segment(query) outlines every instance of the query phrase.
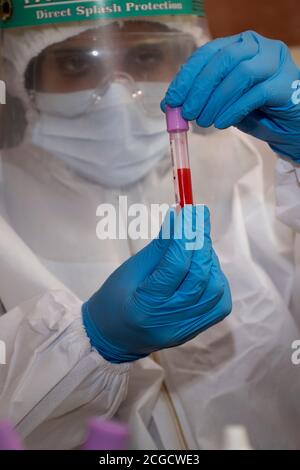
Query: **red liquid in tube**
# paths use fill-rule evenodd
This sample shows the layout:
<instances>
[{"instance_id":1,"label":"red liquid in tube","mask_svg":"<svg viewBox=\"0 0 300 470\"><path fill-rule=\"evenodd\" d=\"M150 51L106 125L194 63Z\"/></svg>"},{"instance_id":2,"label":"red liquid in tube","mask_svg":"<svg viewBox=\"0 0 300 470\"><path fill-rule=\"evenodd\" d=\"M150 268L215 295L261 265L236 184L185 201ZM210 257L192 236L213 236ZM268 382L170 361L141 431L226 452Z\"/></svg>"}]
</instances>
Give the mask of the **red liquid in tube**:
<instances>
[{"instance_id":1,"label":"red liquid in tube","mask_svg":"<svg viewBox=\"0 0 300 470\"><path fill-rule=\"evenodd\" d=\"M178 169L177 170L178 186L179 192L179 202L182 209L185 205L193 205L192 181L191 174L191 170L188 168L180 168Z\"/></svg>"},{"instance_id":2,"label":"red liquid in tube","mask_svg":"<svg viewBox=\"0 0 300 470\"><path fill-rule=\"evenodd\" d=\"M167 128L170 138L171 156L172 158L176 205L182 208L186 205L193 205L192 182L189 158L187 133L189 129L189 124L182 116L180 107L172 108L166 105L166 114Z\"/></svg>"}]
</instances>

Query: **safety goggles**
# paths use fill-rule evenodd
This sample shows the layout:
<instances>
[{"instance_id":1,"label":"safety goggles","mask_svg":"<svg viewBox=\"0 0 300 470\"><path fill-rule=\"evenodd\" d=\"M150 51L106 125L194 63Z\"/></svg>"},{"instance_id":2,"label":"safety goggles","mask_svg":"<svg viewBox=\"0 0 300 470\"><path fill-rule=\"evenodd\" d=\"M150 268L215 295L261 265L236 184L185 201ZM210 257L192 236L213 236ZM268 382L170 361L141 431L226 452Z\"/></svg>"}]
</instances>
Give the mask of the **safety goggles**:
<instances>
[{"instance_id":1,"label":"safety goggles","mask_svg":"<svg viewBox=\"0 0 300 470\"><path fill-rule=\"evenodd\" d=\"M187 59L195 49L195 43L191 35L179 32L133 33L112 34L108 37L96 35L87 39L77 38L49 47L41 53L31 66L30 91L33 101L36 106L35 93L66 94L92 89L95 102L99 102L113 82L121 82L128 88L133 101L138 101L151 115L158 106L168 84L180 67ZM151 87L145 86L146 82L155 85Z\"/></svg>"}]
</instances>

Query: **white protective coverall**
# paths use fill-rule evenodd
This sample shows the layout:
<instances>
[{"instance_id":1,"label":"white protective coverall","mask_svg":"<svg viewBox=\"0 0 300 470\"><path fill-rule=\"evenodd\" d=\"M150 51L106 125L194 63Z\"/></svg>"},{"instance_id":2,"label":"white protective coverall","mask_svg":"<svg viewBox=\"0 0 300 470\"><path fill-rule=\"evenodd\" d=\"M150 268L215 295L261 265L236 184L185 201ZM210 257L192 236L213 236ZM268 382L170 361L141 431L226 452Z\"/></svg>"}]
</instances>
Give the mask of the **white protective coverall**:
<instances>
[{"instance_id":1,"label":"white protective coverall","mask_svg":"<svg viewBox=\"0 0 300 470\"><path fill-rule=\"evenodd\" d=\"M116 203L118 195L127 194L129 203L173 203L172 171L169 156L164 157L143 179L126 188L106 188L90 182L69 171L61 162L24 140L18 147L2 150L2 164L0 238L0 297L5 314L0 318L0 339L7 344L7 365L0 365L0 418L10 417L30 449L65 449L78 447L83 440L87 417L93 415L130 421L134 448L220 448L224 428L234 423L246 427L253 448L300 448L299 418L300 370L291 362L292 342L300 337L296 321L300 324L296 284L296 265L299 273L300 191L300 169L280 158L276 165L277 210L274 200L273 168L277 159L265 145L257 145L254 140L232 128L224 131L194 131L189 137L195 202L207 204L211 209L214 245L231 286L233 298L233 312L226 320L183 346L158 353L154 359L147 358L133 364L113 365L105 361L90 345L81 322L81 305L104 281L111 272L147 242L139 240L98 241L95 236L96 208L102 201ZM276 220L275 210L284 224Z\"/></svg>"}]
</instances>

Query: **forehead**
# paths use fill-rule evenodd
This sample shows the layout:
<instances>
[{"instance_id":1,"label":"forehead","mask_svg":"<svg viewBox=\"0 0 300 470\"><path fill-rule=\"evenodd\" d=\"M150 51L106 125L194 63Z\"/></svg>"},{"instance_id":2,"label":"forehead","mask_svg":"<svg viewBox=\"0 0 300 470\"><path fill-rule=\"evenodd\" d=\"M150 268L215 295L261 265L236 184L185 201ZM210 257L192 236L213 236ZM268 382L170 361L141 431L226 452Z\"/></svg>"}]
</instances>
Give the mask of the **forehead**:
<instances>
[{"instance_id":1,"label":"forehead","mask_svg":"<svg viewBox=\"0 0 300 470\"><path fill-rule=\"evenodd\" d=\"M48 49L54 50L62 48L70 48L73 46L81 46L86 47L98 44L106 44L118 42L124 44L130 43L148 38L152 37L157 37L163 33L173 32L176 30L171 30L167 25L148 21L127 21L123 23L114 23L85 31L79 35L69 38L66 40L49 47Z\"/></svg>"}]
</instances>

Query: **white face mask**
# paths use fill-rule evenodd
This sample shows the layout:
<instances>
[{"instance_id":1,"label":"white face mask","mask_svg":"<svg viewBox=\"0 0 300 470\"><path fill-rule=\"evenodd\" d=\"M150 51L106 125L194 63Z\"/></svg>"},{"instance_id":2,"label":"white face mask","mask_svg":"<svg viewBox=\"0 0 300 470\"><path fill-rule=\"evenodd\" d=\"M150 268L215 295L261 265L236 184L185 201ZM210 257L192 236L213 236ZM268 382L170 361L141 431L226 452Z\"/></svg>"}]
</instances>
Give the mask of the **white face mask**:
<instances>
[{"instance_id":1,"label":"white face mask","mask_svg":"<svg viewBox=\"0 0 300 470\"><path fill-rule=\"evenodd\" d=\"M40 112L39 118L32 131L32 140L34 144L45 149L63 161L80 175L92 181L110 187L124 186L135 182L146 175L166 153L168 146L168 138L165 128L165 119L162 112L160 117L152 118L147 115L139 103L135 103L129 90L123 84L113 83L100 101L94 105L94 91L86 91L64 94L36 93L36 105ZM165 84L161 84L162 95L165 89ZM142 88L151 87L151 84L144 84Z\"/></svg>"}]
</instances>

